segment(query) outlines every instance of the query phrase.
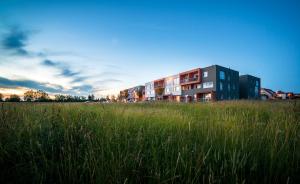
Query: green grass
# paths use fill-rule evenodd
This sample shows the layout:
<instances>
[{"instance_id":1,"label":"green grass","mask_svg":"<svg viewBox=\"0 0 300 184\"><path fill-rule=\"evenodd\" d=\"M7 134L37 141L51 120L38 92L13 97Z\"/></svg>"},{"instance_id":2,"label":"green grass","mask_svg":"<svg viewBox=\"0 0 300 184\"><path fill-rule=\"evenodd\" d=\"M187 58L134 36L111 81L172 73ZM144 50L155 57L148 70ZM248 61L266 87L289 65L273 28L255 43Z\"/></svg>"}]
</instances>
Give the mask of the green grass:
<instances>
[{"instance_id":1,"label":"green grass","mask_svg":"<svg viewBox=\"0 0 300 184\"><path fill-rule=\"evenodd\" d=\"M256 102L238 101L201 104L158 103L140 104L107 104L53 103L0 103L0 183L298 183L300 179L300 103L295 101L291 102Z\"/></svg>"}]
</instances>

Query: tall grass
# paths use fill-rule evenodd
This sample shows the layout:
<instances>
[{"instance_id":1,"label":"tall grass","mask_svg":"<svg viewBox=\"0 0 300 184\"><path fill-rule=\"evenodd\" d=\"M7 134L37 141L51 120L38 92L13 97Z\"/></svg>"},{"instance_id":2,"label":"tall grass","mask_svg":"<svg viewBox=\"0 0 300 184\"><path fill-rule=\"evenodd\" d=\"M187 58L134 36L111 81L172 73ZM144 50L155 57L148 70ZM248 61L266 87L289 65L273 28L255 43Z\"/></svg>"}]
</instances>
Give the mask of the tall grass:
<instances>
[{"instance_id":1,"label":"tall grass","mask_svg":"<svg viewBox=\"0 0 300 184\"><path fill-rule=\"evenodd\" d=\"M238 101L201 104L156 103L140 104L109 104L53 103L23 103L19 104L9 103L0 103L0 183L7 183L174 183L298 183L300 179L300 104L295 102L257 102Z\"/></svg>"}]
</instances>

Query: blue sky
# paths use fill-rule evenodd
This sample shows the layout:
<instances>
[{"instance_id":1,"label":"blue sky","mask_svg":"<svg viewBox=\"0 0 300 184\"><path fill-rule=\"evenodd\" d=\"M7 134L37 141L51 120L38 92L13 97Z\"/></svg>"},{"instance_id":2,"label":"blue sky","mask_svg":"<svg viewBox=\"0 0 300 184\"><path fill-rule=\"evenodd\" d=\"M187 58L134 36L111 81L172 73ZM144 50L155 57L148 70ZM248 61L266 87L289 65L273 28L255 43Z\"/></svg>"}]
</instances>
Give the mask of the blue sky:
<instances>
[{"instance_id":1,"label":"blue sky","mask_svg":"<svg viewBox=\"0 0 300 184\"><path fill-rule=\"evenodd\" d=\"M170 1L166 0L136 1L106 1L10 0L0 0L0 93L21 93L25 90L32 88L41 88L52 94L63 93L82 95L93 93L99 96L118 92L121 88L126 88L197 67L205 67L210 65L217 64L237 70L242 74L251 74L262 78L262 86L276 90L300 92L300 5L299 1Z\"/></svg>"}]
</instances>

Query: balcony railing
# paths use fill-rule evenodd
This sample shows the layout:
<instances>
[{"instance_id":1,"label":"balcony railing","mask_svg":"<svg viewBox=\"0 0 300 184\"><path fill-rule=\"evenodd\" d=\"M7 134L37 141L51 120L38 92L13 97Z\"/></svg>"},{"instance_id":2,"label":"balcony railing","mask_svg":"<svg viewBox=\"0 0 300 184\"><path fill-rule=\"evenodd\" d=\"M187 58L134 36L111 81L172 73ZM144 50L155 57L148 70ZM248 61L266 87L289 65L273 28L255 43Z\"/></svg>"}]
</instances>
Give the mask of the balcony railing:
<instances>
[{"instance_id":1,"label":"balcony railing","mask_svg":"<svg viewBox=\"0 0 300 184\"><path fill-rule=\"evenodd\" d=\"M193 82L198 80L198 78L184 78L186 79L182 79L181 78L180 83L184 83Z\"/></svg>"},{"instance_id":2,"label":"balcony railing","mask_svg":"<svg viewBox=\"0 0 300 184\"><path fill-rule=\"evenodd\" d=\"M164 88L165 87L164 84L157 84L159 85L154 85L154 88Z\"/></svg>"}]
</instances>

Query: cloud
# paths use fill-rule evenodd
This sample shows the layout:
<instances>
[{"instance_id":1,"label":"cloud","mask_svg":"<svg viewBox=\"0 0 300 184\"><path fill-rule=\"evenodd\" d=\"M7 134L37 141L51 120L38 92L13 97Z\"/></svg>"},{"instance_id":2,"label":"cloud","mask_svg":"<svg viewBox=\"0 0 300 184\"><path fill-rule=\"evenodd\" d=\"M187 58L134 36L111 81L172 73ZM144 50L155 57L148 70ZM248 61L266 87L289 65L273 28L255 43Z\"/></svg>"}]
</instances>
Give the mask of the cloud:
<instances>
[{"instance_id":1,"label":"cloud","mask_svg":"<svg viewBox=\"0 0 300 184\"><path fill-rule=\"evenodd\" d=\"M47 60L47 59L43 61L42 64L42 65L49 66L58 66L58 64L50 60Z\"/></svg>"},{"instance_id":2,"label":"cloud","mask_svg":"<svg viewBox=\"0 0 300 184\"><path fill-rule=\"evenodd\" d=\"M89 77L84 76L80 76L82 75L81 72L76 72L69 69L71 67L66 64L61 62L57 62L47 59L43 61L42 60L41 65L43 65L49 67L53 67L59 69L60 71L59 77L60 76L61 76L73 78L73 83L77 82L81 82L87 79Z\"/></svg>"},{"instance_id":3,"label":"cloud","mask_svg":"<svg viewBox=\"0 0 300 184\"><path fill-rule=\"evenodd\" d=\"M15 88L24 87L26 88L37 89L45 91L49 93L62 93L73 94L77 94L78 90L81 94L89 94L93 89L94 88L90 85L83 85L72 87L71 89L65 90L62 86L54 84L38 82L39 81L27 80L15 80L9 79L2 77L0 77L0 86L6 88Z\"/></svg>"},{"instance_id":4,"label":"cloud","mask_svg":"<svg viewBox=\"0 0 300 184\"><path fill-rule=\"evenodd\" d=\"M1 44L4 49L8 50L13 52L13 54L18 55L24 56L29 55L29 52L24 48L27 46L30 33L29 31L25 31L19 28L21 27L18 26L11 26L8 33L3 35L3 39L1 40Z\"/></svg>"}]
</instances>

